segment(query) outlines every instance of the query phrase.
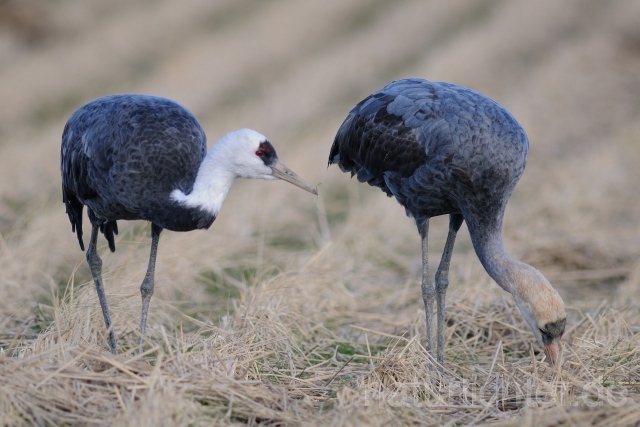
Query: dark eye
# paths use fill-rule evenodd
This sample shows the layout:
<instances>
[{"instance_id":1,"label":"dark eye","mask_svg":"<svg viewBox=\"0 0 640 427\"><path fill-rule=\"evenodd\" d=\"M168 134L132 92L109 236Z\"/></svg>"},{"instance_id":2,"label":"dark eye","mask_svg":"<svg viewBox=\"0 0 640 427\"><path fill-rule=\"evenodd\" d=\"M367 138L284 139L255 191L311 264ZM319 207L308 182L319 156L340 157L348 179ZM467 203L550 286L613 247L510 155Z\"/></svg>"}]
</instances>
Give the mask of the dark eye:
<instances>
[{"instance_id":1,"label":"dark eye","mask_svg":"<svg viewBox=\"0 0 640 427\"><path fill-rule=\"evenodd\" d=\"M265 152L261 149L259 149L254 153L259 157L263 157L264 153Z\"/></svg>"},{"instance_id":2,"label":"dark eye","mask_svg":"<svg viewBox=\"0 0 640 427\"><path fill-rule=\"evenodd\" d=\"M552 342L554 338L547 332L541 328L539 328L539 330L541 333L542 340L544 344L548 344Z\"/></svg>"}]
</instances>

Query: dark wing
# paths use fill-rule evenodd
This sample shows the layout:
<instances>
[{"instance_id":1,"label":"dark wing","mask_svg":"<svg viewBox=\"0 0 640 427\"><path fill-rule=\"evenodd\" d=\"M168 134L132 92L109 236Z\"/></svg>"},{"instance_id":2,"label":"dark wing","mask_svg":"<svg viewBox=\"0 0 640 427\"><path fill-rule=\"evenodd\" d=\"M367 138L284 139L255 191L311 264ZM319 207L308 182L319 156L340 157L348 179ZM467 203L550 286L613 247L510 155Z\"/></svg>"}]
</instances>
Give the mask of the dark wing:
<instances>
[{"instance_id":1,"label":"dark wing","mask_svg":"<svg viewBox=\"0 0 640 427\"><path fill-rule=\"evenodd\" d=\"M114 128L126 130L112 140L108 141L101 140L98 154L102 160L96 170L94 180L109 188L111 200L117 201L118 206L110 206L110 210L125 209L117 214L125 217L129 214L137 218L161 224L160 216L164 217L172 214L169 210L173 205L169 198L171 192L177 188L187 194L191 192L200 166L206 154L206 137L204 131L194 116L182 106L162 97L140 97L126 107L121 107L109 126Z\"/></svg>"},{"instance_id":2,"label":"dark wing","mask_svg":"<svg viewBox=\"0 0 640 427\"><path fill-rule=\"evenodd\" d=\"M356 175L360 182L367 182L371 185L379 187L390 196L394 194L389 187L389 178L394 177L398 179L409 177L422 165L427 162L428 153L439 145L448 137L448 125L440 113L440 106L432 84L424 80L413 79L394 82L363 100L352 109L338 131L329 155L329 165L337 163L342 171Z\"/></svg>"},{"instance_id":3,"label":"dark wing","mask_svg":"<svg viewBox=\"0 0 640 427\"><path fill-rule=\"evenodd\" d=\"M111 95L93 101L78 109L71 117L64 129L61 153L61 166L63 186L63 197L72 226L77 234L82 249L82 207L87 204L89 217L93 225L99 225L109 244L111 251L115 250L113 235L117 233L117 219L145 219L153 222L156 215L165 213L170 192L177 188L187 193L191 191L200 164L206 153L206 138L200 125L190 112L178 104L165 98L140 95Z\"/></svg>"},{"instance_id":4,"label":"dark wing","mask_svg":"<svg viewBox=\"0 0 640 427\"><path fill-rule=\"evenodd\" d=\"M92 140L94 135L103 131L105 138L113 137L113 133L109 133L104 121L109 115L109 104L104 101L116 97L104 97L93 101L85 105L72 114L65 126L62 137L61 154L61 166L63 201L72 226L72 231L76 232L81 249L84 250L82 223L82 217L83 207L90 201L100 197L100 187L95 185L92 181L91 176L96 164L95 145ZM117 221L108 221L98 215L92 210L88 209L89 218L92 224L99 225L101 231L107 240L111 251L115 251L114 234L118 234Z\"/></svg>"},{"instance_id":5,"label":"dark wing","mask_svg":"<svg viewBox=\"0 0 640 427\"><path fill-rule=\"evenodd\" d=\"M337 163L342 170L357 176L359 180L379 187L389 195L395 196L411 217L427 217L450 213L457 213L468 205L503 207L524 168L528 146L526 135L515 119L501 106L479 93L453 84L415 79L407 79L393 82L365 99L353 108L337 133L330 153L329 164Z\"/></svg>"}]
</instances>

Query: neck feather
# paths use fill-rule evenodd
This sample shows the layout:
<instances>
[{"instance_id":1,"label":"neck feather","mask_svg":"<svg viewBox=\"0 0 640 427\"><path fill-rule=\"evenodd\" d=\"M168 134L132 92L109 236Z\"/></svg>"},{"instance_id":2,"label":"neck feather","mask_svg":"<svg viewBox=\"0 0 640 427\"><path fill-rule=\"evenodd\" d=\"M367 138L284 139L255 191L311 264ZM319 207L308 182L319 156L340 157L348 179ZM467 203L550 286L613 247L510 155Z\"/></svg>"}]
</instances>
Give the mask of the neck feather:
<instances>
[{"instance_id":1,"label":"neck feather","mask_svg":"<svg viewBox=\"0 0 640 427\"><path fill-rule=\"evenodd\" d=\"M557 293L543 275L535 268L525 263L512 259L507 253L503 244L500 221L494 225L487 225L480 227L468 224L470 233L475 251L483 266L496 283L506 291L512 294L516 301L523 300L530 303L542 295Z\"/></svg>"},{"instance_id":2,"label":"neck feather","mask_svg":"<svg viewBox=\"0 0 640 427\"><path fill-rule=\"evenodd\" d=\"M497 284L506 291L517 296L517 289L515 285L517 277L525 270L533 268L525 264L517 261L511 258L506 252L502 238L501 221L490 225L478 226L468 223L470 233L475 251L484 268Z\"/></svg>"},{"instance_id":3,"label":"neck feather","mask_svg":"<svg viewBox=\"0 0 640 427\"><path fill-rule=\"evenodd\" d=\"M494 226L479 226L467 223L476 253L488 274L506 291L512 294L514 301L536 337L540 341L539 327L566 318L562 298L545 277L535 268L527 264L514 260L507 254L502 240L501 227L501 221L497 221Z\"/></svg>"},{"instance_id":4,"label":"neck feather","mask_svg":"<svg viewBox=\"0 0 640 427\"><path fill-rule=\"evenodd\" d=\"M216 149L216 144L210 148L200 166L191 192L187 194L178 189L174 190L171 194L171 198L184 206L194 208L199 208L215 216L218 214L229 190L237 177L235 173L229 170L226 164L223 160L220 151Z\"/></svg>"}]
</instances>

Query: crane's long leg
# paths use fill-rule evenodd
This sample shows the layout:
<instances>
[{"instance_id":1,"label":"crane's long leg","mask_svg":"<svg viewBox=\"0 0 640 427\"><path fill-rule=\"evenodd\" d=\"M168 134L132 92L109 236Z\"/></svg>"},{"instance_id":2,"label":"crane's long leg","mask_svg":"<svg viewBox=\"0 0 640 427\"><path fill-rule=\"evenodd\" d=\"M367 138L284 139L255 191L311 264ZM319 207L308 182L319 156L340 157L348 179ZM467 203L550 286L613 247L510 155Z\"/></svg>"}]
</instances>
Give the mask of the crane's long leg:
<instances>
[{"instance_id":1,"label":"crane's long leg","mask_svg":"<svg viewBox=\"0 0 640 427\"><path fill-rule=\"evenodd\" d=\"M160 234L163 229L155 224L152 223L151 234L152 237L150 255L148 267L145 277L140 287L142 299L142 310L140 326L140 340L138 352L141 353L143 338L145 334L147 318L150 301L154 291L154 275L157 251Z\"/></svg>"},{"instance_id":2,"label":"crane's long leg","mask_svg":"<svg viewBox=\"0 0 640 427\"><path fill-rule=\"evenodd\" d=\"M443 364L444 340L444 335L443 330L444 326L445 304L446 291L449 283L448 276L451 258L452 256L456 235L463 221L463 217L458 214L452 214L450 217L449 230L443 254L438 268L435 275L437 311L437 362Z\"/></svg>"},{"instance_id":3,"label":"crane's long leg","mask_svg":"<svg viewBox=\"0 0 640 427\"><path fill-rule=\"evenodd\" d=\"M86 254L86 258L90 268L93 279L95 284L105 323L108 333L108 338L110 349L113 354L117 354L117 349L114 331L113 330L108 306L101 275L102 265L102 261L97 252L96 246L99 228L99 225L92 225L92 231L89 245Z\"/></svg>"},{"instance_id":4,"label":"crane's long leg","mask_svg":"<svg viewBox=\"0 0 640 427\"><path fill-rule=\"evenodd\" d=\"M428 242L429 220L427 219L416 221L422 241L422 282L421 286L423 302L425 306L426 320L427 350L433 356L433 330L432 326L433 320L433 306L435 295L435 290L430 278L428 262Z\"/></svg>"}]
</instances>

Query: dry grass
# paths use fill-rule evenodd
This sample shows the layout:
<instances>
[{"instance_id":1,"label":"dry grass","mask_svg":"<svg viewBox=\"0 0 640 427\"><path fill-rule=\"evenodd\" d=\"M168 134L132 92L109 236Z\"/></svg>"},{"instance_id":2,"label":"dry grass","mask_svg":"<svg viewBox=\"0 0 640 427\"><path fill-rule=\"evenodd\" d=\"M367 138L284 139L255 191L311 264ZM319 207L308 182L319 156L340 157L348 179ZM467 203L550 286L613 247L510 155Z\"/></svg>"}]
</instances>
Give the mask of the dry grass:
<instances>
[{"instance_id":1,"label":"dry grass","mask_svg":"<svg viewBox=\"0 0 640 427\"><path fill-rule=\"evenodd\" d=\"M301 276L329 278L324 268L325 257L319 256L296 272L282 273L242 293L233 312L220 318L216 325L184 315L161 303L154 306L168 318L149 337L147 351L140 357L134 356L136 340L133 323L119 334L123 354L114 357L105 351L100 315L90 286L66 297L53 311L55 319L53 326L26 344L7 349L2 362L3 386L12 396L1 401L4 424L37 423L103 424L107 419L116 424L179 425L208 424L215 420L226 423L271 424L408 424L431 425L512 422L515 415L523 415L530 423L552 425L560 419L581 426L588 419L592 425L633 424L640 422L640 414L637 410L640 367L637 338L640 315L636 309L613 310L602 304L590 313L570 312L574 319L565 339L562 368L554 369L542 362L516 309L503 298L485 298L480 294L474 300L450 301L447 360L443 374L429 369L433 362L419 341L424 332L421 313L416 312L403 333L389 333L395 328L369 327L369 323L399 324L391 309L376 317L330 303L323 307L310 305L308 299L292 297L305 291ZM112 298L114 311L136 317L120 298ZM336 301L345 291L338 286L324 297ZM400 299L397 295L387 295L385 301Z\"/></svg>"},{"instance_id":2,"label":"dry grass","mask_svg":"<svg viewBox=\"0 0 640 427\"><path fill-rule=\"evenodd\" d=\"M511 2L330 0L317 2L227 0L175 2L48 2L35 0L29 6L0 2L0 49L0 144L0 425L484 425L640 425L640 168L639 2ZM438 372L424 347L424 312L419 291L420 252L416 228L394 201L324 165L333 135L351 105L389 81L406 75L451 81L476 88L507 106L525 127L532 142L527 170L513 196L505 218L505 244L512 255L541 269L559 289L568 306L568 331L562 341L562 365L551 369L510 299L488 277L475 257L467 233L461 231L452 262L447 314L445 367ZM173 97L189 107L202 121L212 142L230 129L249 125L270 136L282 160L310 181L320 183L317 200L283 183L241 182L236 185L209 232L163 233L144 353L136 356L140 300L138 288L147 265L149 225L122 223L115 255L102 246L106 287L121 355L106 352L104 324L89 273L59 199L58 144L65 118L84 101L113 92L145 92ZM446 235L447 218L432 219L432 262L436 263Z\"/></svg>"}]
</instances>

